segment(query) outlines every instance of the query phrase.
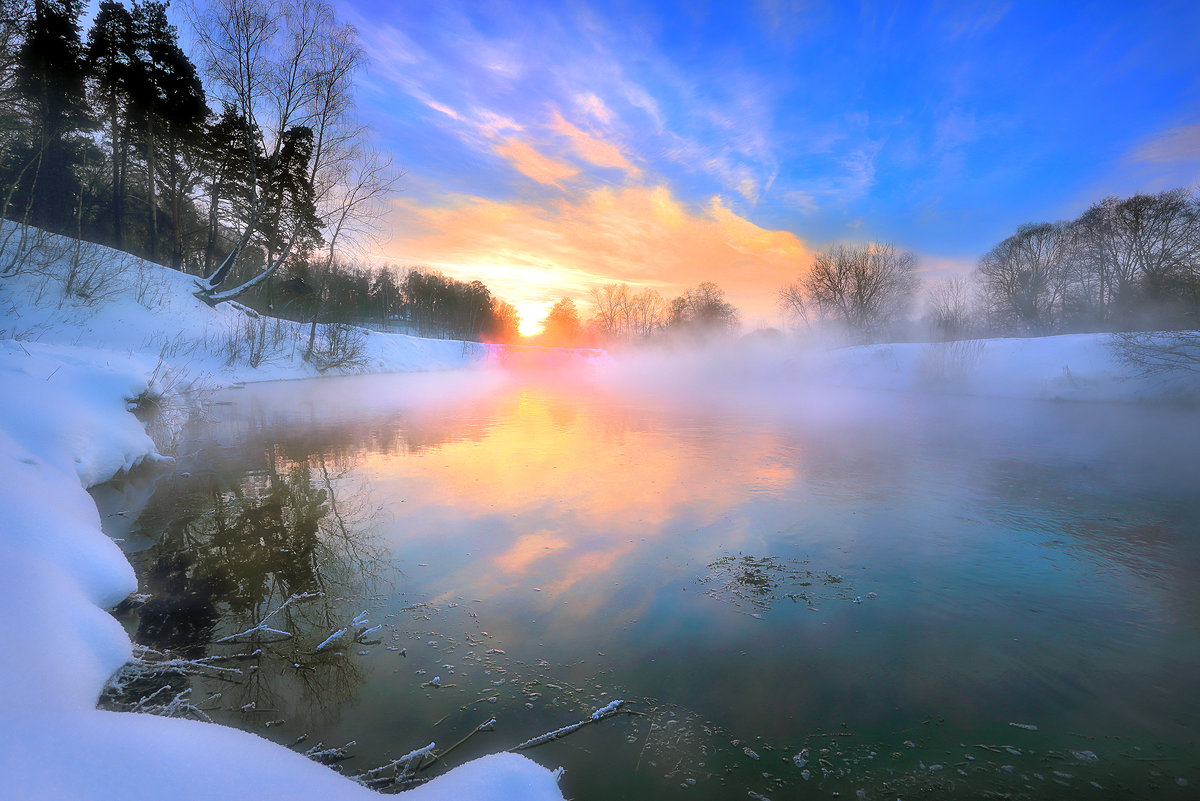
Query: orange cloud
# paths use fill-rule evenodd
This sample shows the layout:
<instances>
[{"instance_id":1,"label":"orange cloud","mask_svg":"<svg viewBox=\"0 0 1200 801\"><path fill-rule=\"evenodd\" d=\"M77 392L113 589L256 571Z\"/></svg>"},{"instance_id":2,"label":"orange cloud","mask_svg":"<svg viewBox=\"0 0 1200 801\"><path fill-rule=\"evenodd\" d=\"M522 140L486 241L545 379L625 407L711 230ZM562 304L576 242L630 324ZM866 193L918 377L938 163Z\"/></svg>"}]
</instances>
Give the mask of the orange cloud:
<instances>
[{"instance_id":1,"label":"orange cloud","mask_svg":"<svg viewBox=\"0 0 1200 801\"><path fill-rule=\"evenodd\" d=\"M640 174L640 170L632 164L616 146L582 130L569 122L556 110L551 128L559 134L568 138L575 153L581 158L597 166L620 169L635 176Z\"/></svg>"},{"instance_id":2,"label":"orange cloud","mask_svg":"<svg viewBox=\"0 0 1200 801\"><path fill-rule=\"evenodd\" d=\"M632 186L621 189L599 188L575 197L558 198L541 204L496 201L475 197L455 197L447 205L425 206L403 198L394 207L396 230L405 232L383 247L386 257L403 264L429 264L461 278L482 280L500 296L518 305L544 303L566 295L584 301L591 287L617 281L659 289L667 298L703 281L715 281L742 311L748 323L775 319L777 290L806 270L811 258L807 246L791 232L763 228L737 214L716 196L703 209L695 210L677 200L667 187Z\"/></svg>"},{"instance_id":3,"label":"orange cloud","mask_svg":"<svg viewBox=\"0 0 1200 801\"><path fill-rule=\"evenodd\" d=\"M495 148L496 152L507 160L521 173L540 183L561 187L561 182L578 174L578 170L568 165L545 156L526 143L516 139L511 138Z\"/></svg>"}]
</instances>

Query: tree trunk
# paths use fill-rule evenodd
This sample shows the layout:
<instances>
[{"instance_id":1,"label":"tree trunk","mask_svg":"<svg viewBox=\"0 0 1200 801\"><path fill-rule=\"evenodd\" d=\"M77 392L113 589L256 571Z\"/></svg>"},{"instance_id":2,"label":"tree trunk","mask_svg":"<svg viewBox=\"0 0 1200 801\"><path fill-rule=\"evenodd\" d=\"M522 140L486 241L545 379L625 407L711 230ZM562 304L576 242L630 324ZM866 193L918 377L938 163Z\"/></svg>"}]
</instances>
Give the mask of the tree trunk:
<instances>
[{"instance_id":1,"label":"tree trunk","mask_svg":"<svg viewBox=\"0 0 1200 801\"><path fill-rule=\"evenodd\" d=\"M156 196L156 179L157 169L155 153L154 123L152 113L147 113L147 140L146 144L147 158L147 195L150 217L149 259L154 262L158 262L158 220Z\"/></svg>"}]
</instances>

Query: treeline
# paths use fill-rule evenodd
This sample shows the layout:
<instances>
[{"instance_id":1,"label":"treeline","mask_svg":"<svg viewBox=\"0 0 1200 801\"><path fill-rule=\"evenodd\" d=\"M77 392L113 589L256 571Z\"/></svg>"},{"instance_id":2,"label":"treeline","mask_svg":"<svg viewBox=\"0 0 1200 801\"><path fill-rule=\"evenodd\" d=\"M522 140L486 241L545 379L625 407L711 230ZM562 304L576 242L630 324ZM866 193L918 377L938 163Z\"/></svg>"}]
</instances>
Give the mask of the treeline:
<instances>
[{"instance_id":1,"label":"treeline","mask_svg":"<svg viewBox=\"0 0 1200 801\"><path fill-rule=\"evenodd\" d=\"M1032 335L1065 332L1112 331L1195 328L1200 322L1200 193L1181 188L1154 194L1139 194L1126 198L1108 197L1093 205L1074 221L1024 225L981 258L975 274L979 321L986 330L1013 334Z\"/></svg>"},{"instance_id":2,"label":"treeline","mask_svg":"<svg viewBox=\"0 0 1200 801\"><path fill-rule=\"evenodd\" d=\"M86 34L81 27L83 0L0 0L0 216L16 223L0 237L0 274L18 270L31 256L22 237L31 227L110 246L197 276L197 295L211 304L232 299L296 320L407 322L423 335L477 338L516 337L515 311L477 282L464 283L421 269L404 271L348 264L342 254L371 236L400 175L370 143L367 130L356 121L352 86L365 57L353 27L339 22L325 0L210 0L201 11L188 6L197 52L186 53L163 0L102 0Z\"/></svg>"},{"instance_id":3,"label":"treeline","mask_svg":"<svg viewBox=\"0 0 1200 801\"><path fill-rule=\"evenodd\" d=\"M0 0L3 12L1 103L4 110L0 179L3 216L53 232L83 238L200 275L210 274L217 254L233 248L235 232L247 227L256 188L262 193L253 245L263 250L276 246L292 215L303 215L307 235L319 228L309 173L313 149L311 128L299 123L282 132L276 158L268 158L261 135L246 135L251 121L230 103L220 103L220 113L211 113L198 69L181 47L177 30L167 21L167 2L134 2L130 8L114 0L103 0L85 38L80 27L82 0Z\"/></svg>"},{"instance_id":4,"label":"treeline","mask_svg":"<svg viewBox=\"0 0 1200 801\"><path fill-rule=\"evenodd\" d=\"M726 299L724 292L716 283L705 282L668 301L652 287L635 291L626 283L613 283L593 288L590 293L591 315L584 320L574 299L564 298L556 303L543 321L539 341L547 345L565 347L584 345L599 346L618 344L635 344L671 338L697 339L736 330L739 324L738 311Z\"/></svg>"},{"instance_id":5,"label":"treeline","mask_svg":"<svg viewBox=\"0 0 1200 801\"><path fill-rule=\"evenodd\" d=\"M926 288L921 321L912 319L918 291L915 256L882 242L858 246L839 244L815 255L811 270L802 278L780 290L780 305L806 327L832 331L852 342L916 339L951 340L990 336L1031 336L1079 332L1114 332L1193 329L1200 326L1200 193L1185 188L1162 192L1101 199L1075 220L1024 225L981 257L971 276L947 279Z\"/></svg>"},{"instance_id":6,"label":"treeline","mask_svg":"<svg viewBox=\"0 0 1200 801\"><path fill-rule=\"evenodd\" d=\"M515 306L497 297L480 281L461 281L424 267L401 268L394 265L349 267L335 260L324 276L327 298L322 318L331 322L349 323L378 330L411 334L425 337L463 339L496 343L511 343L519 340L519 315ZM300 267L290 271L277 287L275 315L300 320L314 295L309 282L314 279Z\"/></svg>"}]
</instances>

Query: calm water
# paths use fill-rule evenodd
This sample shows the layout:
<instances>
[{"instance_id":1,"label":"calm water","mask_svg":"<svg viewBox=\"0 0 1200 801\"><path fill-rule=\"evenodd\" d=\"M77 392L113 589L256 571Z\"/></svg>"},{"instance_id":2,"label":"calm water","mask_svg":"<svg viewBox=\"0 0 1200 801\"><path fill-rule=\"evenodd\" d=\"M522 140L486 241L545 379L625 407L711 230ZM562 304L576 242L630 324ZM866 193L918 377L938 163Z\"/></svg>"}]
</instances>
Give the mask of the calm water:
<instances>
[{"instance_id":1,"label":"calm water","mask_svg":"<svg viewBox=\"0 0 1200 801\"><path fill-rule=\"evenodd\" d=\"M444 750L493 717L495 730L477 733L445 758L450 766L566 725L619 697L631 710L524 753L547 767L566 767L562 787L569 798L793 798L864 797L1189 798L1200 792L1200 428L1195 411L859 394L793 398L783 410L752 403L686 403L494 376L437 375L268 384L224 394L184 440L175 472L105 499L113 513L153 491L136 521L112 517L152 599L126 619L138 641L190 656L234 656L235 682L192 677L193 699L215 719L302 749L356 741L341 769L355 774L434 740ZM268 622L292 637L258 633L216 642L250 628L290 596L308 593ZM352 630L323 649L316 646L344 626Z\"/></svg>"}]
</instances>

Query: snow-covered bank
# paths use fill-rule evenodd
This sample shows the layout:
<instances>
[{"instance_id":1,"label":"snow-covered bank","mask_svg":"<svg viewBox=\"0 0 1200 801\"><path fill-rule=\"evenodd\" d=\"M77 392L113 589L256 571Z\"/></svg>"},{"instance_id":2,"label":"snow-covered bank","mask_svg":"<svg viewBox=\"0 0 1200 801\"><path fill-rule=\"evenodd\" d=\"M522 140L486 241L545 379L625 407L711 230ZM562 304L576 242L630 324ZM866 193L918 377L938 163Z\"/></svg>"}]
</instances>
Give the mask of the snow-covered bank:
<instances>
[{"instance_id":1,"label":"snow-covered bank","mask_svg":"<svg viewBox=\"0 0 1200 801\"><path fill-rule=\"evenodd\" d=\"M501 349L475 342L436 340L336 326L318 326L315 345L320 357L308 362L303 357L309 342L309 325L260 316L234 302L211 307L194 297L195 278L101 246L84 244L85 252L77 258L69 252L68 240L55 237L41 261L0 282L0 337L49 344L92 347L146 357L152 371L161 361L160 378L167 372L172 383L224 386L238 382L311 377L328 373L381 372L452 369L500 357ZM80 281L72 259L86 259L94 276L89 282Z\"/></svg>"},{"instance_id":2,"label":"snow-covered bank","mask_svg":"<svg viewBox=\"0 0 1200 801\"><path fill-rule=\"evenodd\" d=\"M829 389L876 390L1033 400L1097 402L1169 402L1200 403L1200 372L1184 370L1151 374L1123 360L1111 334L1079 334L1031 338L1005 338L943 343L899 343L828 349L804 346L784 339L719 343L703 349L649 351L606 361L596 379L607 384L667 394L800 406Z\"/></svg>"},{"instance_id":3,"label":"snow-covered bank","mask_svg":"<svg viewBox=\"0 0 1200 801\"><path fill-rule=\"evenodd\" d=\"M90 249L91 258L113 260L103 281L88 297L64 294L69 263L54 257L0 283L0 640L0 795L14 799L240 798L333 799L377 798L377 794L296 753L249 733L196 721L96 710L96 701L108 677L130 658L132 644L108 609L137 589L133 570L115 543L102 533L99 512L85 488L159 455L141 423L129 411L130 402L148 390L169 390L172 385L219 386L239 381L306 377L319 371L299 357L306 327L256 317L227 304L211 309L191 296L189 277L102 249ZM413 799L562 799L554 774L522 756L501 753L463 765L407 794ZM485 345L366 333L354 363L333 368L335 372L427 370L473 365L495 354Z\"/></svg>"}]
</instances>

